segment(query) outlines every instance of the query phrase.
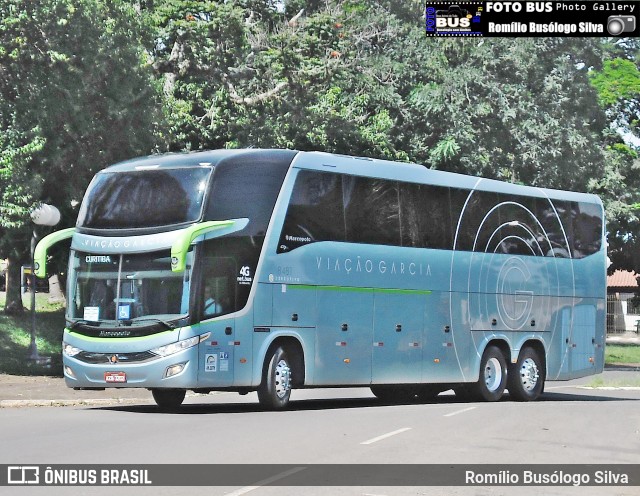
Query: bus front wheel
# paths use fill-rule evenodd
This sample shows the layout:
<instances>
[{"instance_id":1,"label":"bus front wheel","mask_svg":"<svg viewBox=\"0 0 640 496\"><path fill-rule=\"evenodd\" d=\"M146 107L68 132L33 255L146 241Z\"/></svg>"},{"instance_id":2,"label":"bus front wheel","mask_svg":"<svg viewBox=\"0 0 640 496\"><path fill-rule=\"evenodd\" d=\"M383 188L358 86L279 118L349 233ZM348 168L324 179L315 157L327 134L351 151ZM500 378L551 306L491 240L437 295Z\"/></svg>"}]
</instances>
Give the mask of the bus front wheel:
<instances>
[{"instance_id":1,"label":"bus front wheel","mask_svg":"<svg viewBox=\"0 0 640 496\"><path fill-rule=\"evenodd\" d=\"M545 372L543 363L537 351L530 347L527 347L522 350L516 364L509 369L507 388L511 397L518 401L534 401L539 397L543 390L545 378Z\"/></svg>"},{"instance_id":2,"label":"bus front wheel","mask_svg":"<svg viewBox=\"0 0 640 496\"><path fill-rule=\"evenodd\" d=\"M157 405L162 409L175 409L179 407L185 398L186 390L176 389L152 389L152 395Z\"/></svg>"},{"instance_id":3,"label":"bus front wheel","mask_svg":"<svg viewBox=\"0 0 640 496\"><path fill-rule=\"evenodd\" d=\"M278 346L267 356L262 381L257 391L260 404L266 408L274 410L280 410L287 407L290 399L292 379L291 366L287 353L282 346Z\"/></svg>"}]
</instances>

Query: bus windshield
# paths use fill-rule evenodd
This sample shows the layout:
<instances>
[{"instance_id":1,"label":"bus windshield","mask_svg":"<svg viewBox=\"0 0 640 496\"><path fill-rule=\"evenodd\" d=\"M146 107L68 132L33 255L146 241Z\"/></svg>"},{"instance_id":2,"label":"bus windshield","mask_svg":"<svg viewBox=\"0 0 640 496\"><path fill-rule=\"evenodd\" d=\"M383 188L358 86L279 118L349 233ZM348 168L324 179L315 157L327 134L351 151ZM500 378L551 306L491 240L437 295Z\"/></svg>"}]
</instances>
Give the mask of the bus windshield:
<instances>
[{"instance_id":1,"label":"bus windshield","mask_svg":"<svg viewBox=\"0 0 640 496\"><path fill-rule=\"evenodd\" d=\"M151 322L168 322L188 315L191 273L193 262L193 251L188 253L186 270L180 273L172 272L170 250L163 251L139 254L101 255L72 251L69 274L69 297L67 316L73 323L81 321L94 325L102 323L121 325L147 325Z\"/></svg>"},{"instance_id":2,"label":"bus windshield","mask_svg":"<svg viewBox=\"0 0 640 496\"><path fill-rule=\"evenodd\" d=\"M130 229L166 226L195 222L200 218L207 184L212 171L212 167L183 167L174 169L154 170L141 170L114 172L104 172L97 174L87 190L78 218L77 227L97 229Z\"/></svg>"}]
</instances>

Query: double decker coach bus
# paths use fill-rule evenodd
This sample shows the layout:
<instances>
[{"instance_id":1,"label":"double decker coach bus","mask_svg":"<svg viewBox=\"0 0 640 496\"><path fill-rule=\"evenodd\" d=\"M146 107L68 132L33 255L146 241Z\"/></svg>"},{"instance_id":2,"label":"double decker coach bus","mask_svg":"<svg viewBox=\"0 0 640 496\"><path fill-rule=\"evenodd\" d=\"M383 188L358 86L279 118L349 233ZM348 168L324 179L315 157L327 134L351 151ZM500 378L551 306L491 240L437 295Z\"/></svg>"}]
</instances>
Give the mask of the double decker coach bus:
<instances>
[{"instance_id":1,"label":"double decker coach bus","mask_svg":"<svg viewBox=\"0 0 640 496\"><path fill-rule=\"evenodd\" d=\"M564 380L602 372L604 359L606 247L602 203L593 195L522 186L433 170L418 165L323 153L280 150L220 150L139 158L117 164L97 173L84 196L76 226L51 234L36 249L37 273L43 278L49 245L72 236L68 276L66 324L63 339L64 377L68 386L76 389L149 388L160 407L179 407L188 389L201 393L216 391L256 392L266 408L281 409L289 404L292 388L364 386L386 402L429 398L449 389L466 398L497 402L507 389L511 399L533 401L543 392L545 379Z\"/></svg>"}]
</instances>

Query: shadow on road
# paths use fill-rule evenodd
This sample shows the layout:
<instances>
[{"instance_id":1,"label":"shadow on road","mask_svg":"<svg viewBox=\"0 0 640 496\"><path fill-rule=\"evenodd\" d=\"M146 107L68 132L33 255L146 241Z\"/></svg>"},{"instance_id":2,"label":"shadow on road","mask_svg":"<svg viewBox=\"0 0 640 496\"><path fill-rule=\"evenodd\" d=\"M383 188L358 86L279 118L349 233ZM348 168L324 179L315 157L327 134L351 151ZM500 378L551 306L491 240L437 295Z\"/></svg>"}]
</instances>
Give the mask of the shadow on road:
<instances>
[{"instance_id":1,"label":"shadow on road","mask_svg":"<svg viewBox=\"0 0 640 496\"><path fill-rule=\"evenodd\" d=\"M476 403L462 401L450 394L445 394L427 402L414 402L394 403L384 402L376 398L352 398L312 399L292 400L286 412L364 408L385 408L404 405L425 406L440 404L474 404ZM162 410L155 405L124 405L90 408L94 410L116 411L134 413L157 413L181 415L204 415L238 413L251 413L263 411L262 407L257 403L208 403L199 404L187 403L174 410ZM584 393L568 392L545 392L537 402L603 402L640 401L640 395L634 398L606 395L611 391L605 391L601 394L594 394L590 391ZM510 402L508 392L500 402ZM264 413L273 413L268 411Z\"/></svg>"}]
</instances>

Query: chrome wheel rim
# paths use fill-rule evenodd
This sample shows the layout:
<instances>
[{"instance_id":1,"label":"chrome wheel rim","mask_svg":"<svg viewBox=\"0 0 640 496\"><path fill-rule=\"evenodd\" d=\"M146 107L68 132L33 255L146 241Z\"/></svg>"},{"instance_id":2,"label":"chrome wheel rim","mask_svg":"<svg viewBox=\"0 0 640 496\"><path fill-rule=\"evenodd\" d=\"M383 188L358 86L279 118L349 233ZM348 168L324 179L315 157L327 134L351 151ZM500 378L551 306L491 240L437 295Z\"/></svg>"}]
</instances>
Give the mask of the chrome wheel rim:
<instances>
[{"instance_id":1,"label":"chrome wheel rim","mask_svg":"<svg viewBox=\"0 0 640 496\"><path fill-rule=\"evenodd\" d=\"M288 364L285 360L280 360L277 364L275 370L275 392L278 398L282 399L287 395L290 390L291 386L291 370Z\"/></svg>"},{"instance_id":2,"label":"chrome wheel rim","mask_svg":"<svg viewBox=\"0 0 640 496\"><path fill-rule=\"evenodd\" d=\"M502 381L502 367L499 360L495 357L491 357L487 362L484 369L484 381L487 388L489 392L494 392L498 390Z\"/></svg>"},{"instance_id":3,"label":"chrome wheel rim","mask_svg":"<svg viewBox=\"0 0 640 496\"><path fill-rule=\"evenodd\" d=\"M524 390L528 391L532 391L536 386L538 382L539 376L539 371L536 362L530 358L526 358L523 362L520 368L520 377L522 386Z\"/></svg>"}]
</instances>

